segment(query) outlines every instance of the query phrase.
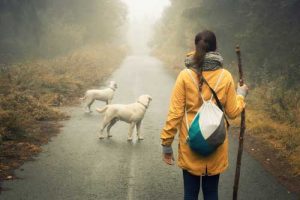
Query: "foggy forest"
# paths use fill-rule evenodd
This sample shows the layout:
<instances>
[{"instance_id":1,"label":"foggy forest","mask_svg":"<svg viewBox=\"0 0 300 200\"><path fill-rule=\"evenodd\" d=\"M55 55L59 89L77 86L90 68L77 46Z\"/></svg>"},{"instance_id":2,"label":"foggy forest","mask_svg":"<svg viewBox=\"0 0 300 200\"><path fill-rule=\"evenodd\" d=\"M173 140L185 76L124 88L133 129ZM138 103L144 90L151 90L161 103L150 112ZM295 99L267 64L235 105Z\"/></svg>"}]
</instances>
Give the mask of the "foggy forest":
<instances>
[{"instance_id":1,"label":"foggy forest","mask_svg":"<svg viewBox=\"0 0 300 200\"><path fill-rule=\"evenodd\" d=\"M240 45L244 76L244 82L249 86L249 93L246 99L246 131L243 162L241 172L241 199L297 199L300 192L300 119L300 0L225 0L167 0L161 1L125 0L0 0L0 199L51 199L182 199L182 181L177 168L168 169L162 165L161 156L160 132L166 119L172 89L178 74L185 68L184 61L187 54L195 50L194 39L196 34L204 30L212 30L217 36L217 49L224 58L224 68L231 72L236 83L239 81L238 62L235 50L236 45ZM152 100L141 126L143 138L142 142L134 138L131 146L124 142L129 126L119 122L112 129L113 138L99 141L96 135L103 118L94 108L105 106L105 102L93 101L92 113L84 113L82 98L87 90L108 87L110 80L116 81L118 85L114 90L113 103L124 104L133 102L142 94L150 94ZM229 138L230 144L235 143L233 150L229 149L230 157L230 171L221 179L219 195L220 199L231 199L231 194L240 123L240 117L230 121L233 132ZM255 194L258 189L266 186L264 194ZM49 185L35 187L43 182ZM260 184L260 177L267 177ZM48 189L53 194L46 194ZM252 172L259 168L257 174ZM176 152L178 147L174 144Z\"/></svg>"}]
</instances>

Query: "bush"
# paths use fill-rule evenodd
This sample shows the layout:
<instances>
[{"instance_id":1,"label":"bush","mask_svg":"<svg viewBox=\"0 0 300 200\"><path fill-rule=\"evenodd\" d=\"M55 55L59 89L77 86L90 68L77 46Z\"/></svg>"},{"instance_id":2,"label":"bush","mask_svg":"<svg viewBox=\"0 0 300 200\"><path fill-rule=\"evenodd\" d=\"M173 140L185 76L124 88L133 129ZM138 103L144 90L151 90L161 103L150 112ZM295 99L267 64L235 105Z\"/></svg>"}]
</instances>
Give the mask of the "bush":
<instances>
[{"instance_id":1,"label":"bush","mask_svg":"<svg viewBox=\"0 0 300 200\"><path fill-rule=\"evenodd\" d=\"M53 108L47 105L42 103L37 99L29 94L25 92L12 91L12 93L6 96L0 96L0 124L1 135L3 140L14 140L26 137L28 133L38 128L38 121L44 121L57 120L62 119L66 117L64 114Z\"/></svg>"},{"instance_id":2,"label":"bush","mask_svg":"<svg viewBox=\"0 0 300 200\"><path fill-rule=\"evenodd\" d=\"M43 60L29 61L24 63L6 67L0 75L1 84L0 89L0 133L3 140L16 140L24 138L36 137L33 132L38 132L42 121L56 121L67 117L54 107L71 104L81 97L87 88L96 87L118 66L125 55L126 49L103 45L95 47L87 47L73 52L68 55L50 60ZM113 57L116 53L118 57Z\"/></svg>"}]
</instances>

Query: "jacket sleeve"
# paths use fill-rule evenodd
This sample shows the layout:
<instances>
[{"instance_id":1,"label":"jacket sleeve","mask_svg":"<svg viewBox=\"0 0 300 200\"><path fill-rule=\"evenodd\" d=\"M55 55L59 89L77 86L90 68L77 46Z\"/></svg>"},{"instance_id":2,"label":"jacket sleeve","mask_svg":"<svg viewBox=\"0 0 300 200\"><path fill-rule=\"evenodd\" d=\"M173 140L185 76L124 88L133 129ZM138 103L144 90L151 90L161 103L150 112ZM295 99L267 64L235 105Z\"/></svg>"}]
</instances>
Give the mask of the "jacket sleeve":
<instances>
[{"instance_id":1,"label":"jacket sleeve","mask_svg":"<svg viewBox=\"0 0 300 200\"><path fill-rule=\"evenodd\" d=\"M171 97L169 111L165 125L161 133L162 145L165 146L171 146L178 129L178 127L184 115L184 111L186 98L185 91L185 86L183 78L184 72L183 74L183 70L178 76L173 89Z\"/></svg>"},{"instance_id":2,"label":"jacket sleeve","mask_svg":"<svg viewBox=\"0 0 300 200\"><path fill-rule=\"evenodd\" d=\"M225 112L228 117L232 119L236 118L242 111L245 106L244 97L241 95L237 95L234 82L232 77L230 74L229 79L229 81L226 93L227 95L226 94Z\"/></svg>"}]
</instances>

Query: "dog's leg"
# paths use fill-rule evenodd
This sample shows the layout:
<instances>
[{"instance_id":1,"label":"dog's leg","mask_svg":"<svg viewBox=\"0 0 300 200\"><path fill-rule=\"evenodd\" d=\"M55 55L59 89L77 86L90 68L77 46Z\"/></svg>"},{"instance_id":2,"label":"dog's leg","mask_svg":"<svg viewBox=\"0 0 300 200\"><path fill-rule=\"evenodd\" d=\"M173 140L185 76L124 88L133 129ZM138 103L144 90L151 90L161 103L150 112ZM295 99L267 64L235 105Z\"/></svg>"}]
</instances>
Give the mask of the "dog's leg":
<instances>
[{"instance_id":1,"label":"dog's leg","mask_svg":"<svg viewBox=\"0 0 300 200\"><path fill-rule=\"evenodd\" d=\"M90 108L94 101L94 99L90 100L90 101L87 105L89 113L90 112L92 112Z\"/></svg>"},{"instance_id":2,"label":"dog's leg","mask_svg":"<svg viewBox=\"0 0 300 200\"><path fill-rule=\"evenodd\" d=\"M89 113L88 108L86 104L84 104L84 109L83 107L84 111L84 112L88 113L88 111Z\"/></svg>"},{"instance_id":3,"label":"dog's leg","mask_svg":"<svg viewBox=\"0 0 300 200\"><path fill-rule=\"evenodd\" d=\"M110 99L109 98L106 102L107 105L111 104L112 100Z\"/></svg>"},{"instance_id":4,"label":"dog's leg","mask_svg":"<svg viewBox=\"0 0 300 200\"><path fill-rule=\"evenodd\" d=\"M85 112L90 113L91 112L90 107L93 102L93 99L91 97L87 97L85 101Z\"/></svg>"},{"instance_id":5,"label":"dog's leg","mask_svg":"<svg viewBox=\"0 0 300 200\"><path fill-rule=\"evenodd\" d=\"M114 118L110 123L107 128L107 135L108 137L112 137L112 134L111 136L110 131L111 127L119 120L116 118Z\"/></svg>"},{"instance_id":6,"label":"dog's leg","mask_svg":"<svg viewBox=\"0 0 300 200\"><path fill-rule=\"evenodd\" d=\"M144 139L141 135L140 129L141 125L141 121L139 121L139 123L138 121L136 125L137 131L137 135L139 140L143 140Z\"/></svg>"},{"instance_id":7,"label":"dog's leg","mask_svg":"<svg viewBox=\"0 0 300 200\"><path fill-rule=\"evenodd\" d=\"M84 111L87 113L89 113L88 106L88 100L87 99L83 100L85 101L84 104Z\"/></svg>"},{"instance_id":8,"label":"dog's leg","mask_svg":"<svg viewBox=\"0 0 300 200\"><path fill-rule=\"evenodd\" d=\"M103 134L104 128L105 128L103 124L102 125L98 135L99 139L104 139L104 135Z\"/></svg>"},{"instance_id":9,"label":"dog's leg","mask_svg":"<svg viewBox=\"0 0 300 200\"><path fill-rule=\"evenodd\" d=\"M102 123L100 131L99 132L99 136L98 134L99 139L103 139L104 137L103 132L106 126L108 125L109 121L108 121L106 116L105 116Z\"/></svg>"},{"instance_id":10,"label":"dog's leg","mask_svg":"<svg viewBox=\"0 0 300 200\"><path fill-rule=\"evenodd\" d=\"M128 141L131 141L132 139L133 130L135 126L136 123L134 122L133 121L130 125L128 136Z\"/></svg>"}]
</instances>

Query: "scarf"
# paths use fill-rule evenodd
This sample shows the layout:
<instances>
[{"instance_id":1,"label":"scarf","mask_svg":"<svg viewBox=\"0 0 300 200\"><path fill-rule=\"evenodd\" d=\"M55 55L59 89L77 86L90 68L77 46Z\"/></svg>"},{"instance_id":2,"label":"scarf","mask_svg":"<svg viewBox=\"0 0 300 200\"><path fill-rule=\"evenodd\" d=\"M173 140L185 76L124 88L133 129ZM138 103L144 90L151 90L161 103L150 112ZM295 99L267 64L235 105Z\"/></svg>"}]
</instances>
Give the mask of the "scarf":
<instances>
[{"instance_id":1,"label":"scarf","mask_svg":"<svg viewBox=\"0 0 300 200\"><path fill-rule=\"evenodd\" d=\"M219 52L210 52L206 53L203 63L201 67L203 71L211 71L216 70L223 67L223 58ZM193 68L197 69L197 71L199 70L197 66L195 65L194 54L188 54L186 58L185 59L185 66L188 68Z\"/></svg>"}]
</instances>

